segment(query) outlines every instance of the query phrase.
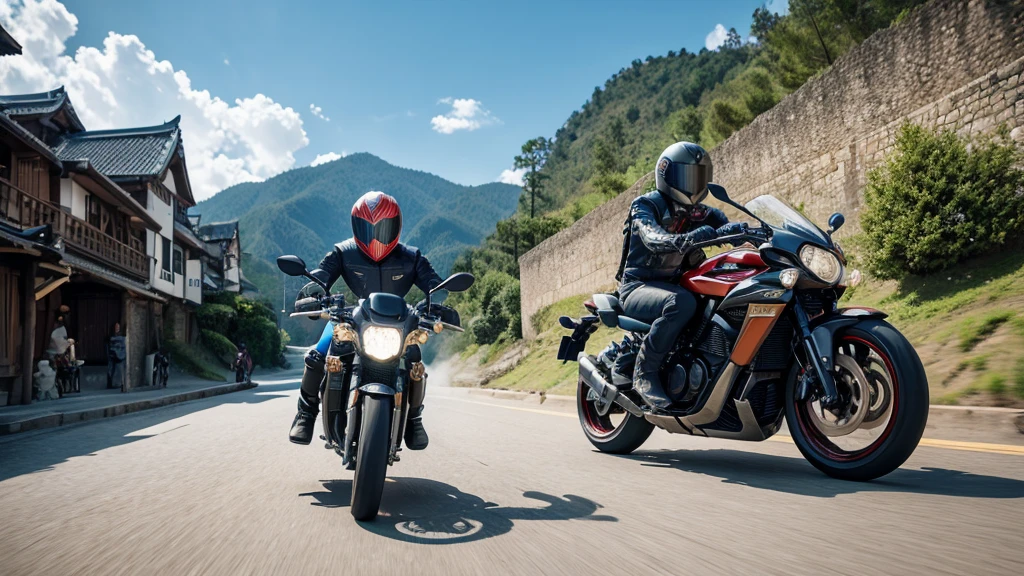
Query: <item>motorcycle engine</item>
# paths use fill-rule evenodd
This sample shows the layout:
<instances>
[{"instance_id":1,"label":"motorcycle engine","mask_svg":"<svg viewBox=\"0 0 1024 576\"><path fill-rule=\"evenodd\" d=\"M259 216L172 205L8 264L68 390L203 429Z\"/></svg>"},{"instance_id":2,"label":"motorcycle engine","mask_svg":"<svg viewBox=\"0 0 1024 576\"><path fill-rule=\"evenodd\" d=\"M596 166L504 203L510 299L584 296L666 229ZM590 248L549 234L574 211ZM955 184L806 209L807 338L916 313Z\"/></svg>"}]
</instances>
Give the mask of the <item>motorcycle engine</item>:
<instances>
[{"instance_id":1,"label":"motorcycle engine","mask_svg":"<svg viewBox=\"0 0 1024 576\"><path fill-rule=\"evenodd\" d=\"M668 388L667 392L675 402L686 403L693 401L708 382L709 378L709 371L707 366L701 358L692 356L687 354L678 359L677 363L670 369L667 378Z\"/></svg>"}]
</instances>

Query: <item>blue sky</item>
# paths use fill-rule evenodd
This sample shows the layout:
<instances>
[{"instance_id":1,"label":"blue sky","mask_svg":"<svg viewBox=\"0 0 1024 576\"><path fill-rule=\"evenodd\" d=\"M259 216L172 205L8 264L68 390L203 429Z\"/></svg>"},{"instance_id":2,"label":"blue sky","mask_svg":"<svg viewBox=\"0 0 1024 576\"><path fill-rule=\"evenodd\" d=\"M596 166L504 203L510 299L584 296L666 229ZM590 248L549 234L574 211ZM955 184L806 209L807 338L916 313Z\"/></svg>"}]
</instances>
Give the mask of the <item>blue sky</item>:
<instances>
[{"instance_id":1,"label":"blue sky","mask_svg":"<svg viewBox=\"0 0 1024 576\"><path fill-rule=\"evenodd\" d=\"M151 51L158 62L168 61L175 71L187 73L189 100L206 91L232 108L237 98L247 102L232 109L270 111L291 130L243 135L233 152L228 144L207 145L201 121L193 119L195 148L210 149L208 166L200 168L212 188L232 182L213 178L221 148L227 161L244 157L237 178L251 179L269 176L285 165L260 156L273 154L278 140L294 166L308 165L318 154L368 151L398 165L428 171L466 185L495 181L527 138L549 135L611 75L634 59L681 49L698 51L718 24L747 33L752 13L764 0L658 1L383 2L297 2L193 0L156 2L65 0L66 11L77 17L77 29L65 39L64 57L40 65L59 69L53 78L87 89L89 59L73 55L79 47L93 48L98 59L109 32L139 37L137 42L122 41L122 62L129 43L136 52ZM147 107L141 97L130 120L156 123L172 112L173 105ZM97 103L94 124L119 124L116 108L108 113ZM10 86L33 85L27 72L8 77ZM116 87L125 92L138 79L123 71ZM68 16L46 16L56 29ZM89 94L81 95L82 106L92 106ZM191 154L187 122L186 151ZM267 100L250 101L261 93ZM305 144L295 131L305 132ZM22 31L32 25L24 18Z\"/></svg>"}]
</instances>

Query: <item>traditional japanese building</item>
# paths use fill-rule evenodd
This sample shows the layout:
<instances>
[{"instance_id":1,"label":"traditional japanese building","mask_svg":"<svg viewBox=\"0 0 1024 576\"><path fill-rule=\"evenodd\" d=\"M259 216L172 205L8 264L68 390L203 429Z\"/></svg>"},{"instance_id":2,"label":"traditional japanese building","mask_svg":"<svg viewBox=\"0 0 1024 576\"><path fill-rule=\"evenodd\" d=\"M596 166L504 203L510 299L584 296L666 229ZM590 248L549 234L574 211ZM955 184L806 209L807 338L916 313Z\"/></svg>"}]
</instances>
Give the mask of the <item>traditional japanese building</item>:
<instances>
[{"instance_id":1,"label":"traditional japanese building","mask_svg":"<svg viewBox=\"0 0 1024 576\"><path fill-rule=\"evenodd\" d=\"M63 286L35 296L32 356L37 359L43 355L57 310L62 304L71 307L67 330L76 340L77 355L89 365L105 365L105 343L115 322L120 322L128 341L127 374L130 388L148 384L147 363L166 332L183 341L194 341L198 336L193 309L202 302L202 255L207 247L194 233L185 212L193 204L178 118L160 126L102 131L85 131L63 87L45 93L0 96L0 221L6 222L15 241L20 230L48 223L57 239L58 266L67 271ZM25 345L14 346L15 330L5 330L0 342L0 392L10 391L8 401L26 402L25 394L13 395L13 381L24 374L22 368ZM12 286L25 284L25 274L33 273L28 264L5 265L0 271L0 304L8 304L7 315L13 318L11 301L26 301L22 290L15 291ZM36 263L34 285L44 285L52 271ZM18 321L24 325L33 314L18 308ZM37 246L17 249L28 250L44 254ZM0 235L0 247L8 247Z\"/></svg>"}]
</instances>

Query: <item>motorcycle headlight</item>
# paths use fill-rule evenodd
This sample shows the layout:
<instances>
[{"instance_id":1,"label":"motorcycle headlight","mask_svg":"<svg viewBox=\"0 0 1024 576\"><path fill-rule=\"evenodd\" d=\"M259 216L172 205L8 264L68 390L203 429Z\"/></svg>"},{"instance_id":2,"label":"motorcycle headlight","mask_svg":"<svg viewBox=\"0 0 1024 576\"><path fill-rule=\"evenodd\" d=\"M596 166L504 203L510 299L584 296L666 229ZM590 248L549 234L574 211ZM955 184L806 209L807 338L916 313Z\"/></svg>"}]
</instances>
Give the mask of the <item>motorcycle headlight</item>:
<instances>
[{"instance_id":1,"label":"motorcycle headlight","mask_svg":"<svg viewBox=\"0 0 1024 576\"><path fill-rule=\"evenodd\" d=\"M362 348L365 353L372 358L379 361L385 361L393 359L400 354L402 345L401 332L396 328L377 326L370 326L363 331L362 336Z\"/></svg>"},{"instance_id":2,"label":"motorcycle headlight","mask_svg":"<svg viewBox=\"0 0 1024 576\"><path fill-rule=\"evenodd\" d=\"M812 245L806 245L799 250L799 256L801 261L808 271L815 275L819 279L829 284L834 284L840 279L842 272L842 267L837 257L831 252Z\"/></svg>"}]
</instances>

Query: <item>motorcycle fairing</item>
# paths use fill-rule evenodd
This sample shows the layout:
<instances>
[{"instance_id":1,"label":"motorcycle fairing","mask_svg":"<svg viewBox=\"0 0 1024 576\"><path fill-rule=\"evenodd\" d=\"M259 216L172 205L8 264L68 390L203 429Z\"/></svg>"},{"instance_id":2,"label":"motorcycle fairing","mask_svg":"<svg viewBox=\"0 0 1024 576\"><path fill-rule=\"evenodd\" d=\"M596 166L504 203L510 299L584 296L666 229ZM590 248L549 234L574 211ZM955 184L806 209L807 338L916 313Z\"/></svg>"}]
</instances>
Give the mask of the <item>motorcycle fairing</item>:
<instances>
[{"instance_id":1,"label":"motorcycle fairing","mask_svg":"<svg viewBox=\"0 0 1024 576\"><path fill-rule=\"evenodd\" d=\"M684 273L680 282L683 287L694 293L717 297L725 297L741 282L750 278L768 269L757 250L748 249L736 249L708 258L699 266Z\"/></svg>"}]
</instances>

